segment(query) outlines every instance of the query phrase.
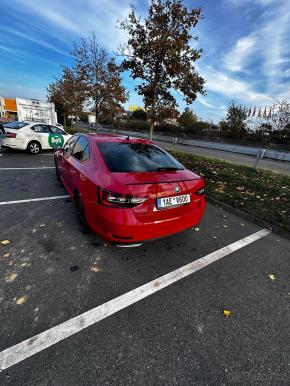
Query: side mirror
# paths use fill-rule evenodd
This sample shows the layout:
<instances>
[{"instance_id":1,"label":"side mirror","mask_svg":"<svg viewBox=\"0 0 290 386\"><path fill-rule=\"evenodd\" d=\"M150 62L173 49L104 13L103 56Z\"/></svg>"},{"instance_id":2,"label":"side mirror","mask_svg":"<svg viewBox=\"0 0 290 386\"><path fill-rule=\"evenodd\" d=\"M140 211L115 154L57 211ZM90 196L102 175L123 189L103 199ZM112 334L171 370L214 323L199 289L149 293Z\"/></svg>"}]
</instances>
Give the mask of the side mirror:
<instances>
[{"instance_id":1,"label":"side mirror","mask_svg":"<svg viewBox=\"0 0 290 386\"><path fill-rule=\"evenodd\" d=\"M56 145L54 146L53 147L54 151L57 151L62 149L62 147L57 145Z\"/></svg>"}]
</instances>

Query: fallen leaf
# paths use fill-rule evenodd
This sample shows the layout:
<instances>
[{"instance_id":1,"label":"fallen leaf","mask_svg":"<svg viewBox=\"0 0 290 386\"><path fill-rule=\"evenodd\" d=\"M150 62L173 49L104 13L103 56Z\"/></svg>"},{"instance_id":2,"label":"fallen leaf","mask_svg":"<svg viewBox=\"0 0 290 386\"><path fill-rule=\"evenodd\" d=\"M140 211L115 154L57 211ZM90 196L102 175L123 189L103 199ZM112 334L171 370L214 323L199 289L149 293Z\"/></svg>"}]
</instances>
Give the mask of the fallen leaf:
<instances>
[{"instance_id":1,"label":"fallen leaf","mask_svg":"<svg viewBox=\"0 0 290 386\"><path fill-rule=\"evenodd\" d=\"M223 225L224 229L225 228L229 227L227 225Z\"/></svg>"},{"instance_id":2,"label":"fallen leaf","mask_svg":"<svg viewBox=\"0 0 290 386\"><path fill-rule=\"evenodd\" d=\"M8 240L4 240L0 242L2 243L0 244L5 245L10 244L10 241Z\"/></svg>"},{"instance_id":3,"label":"fallen leaf","mask_svg":"<svg viewBox=\"0 0 290 386\"><path fill-rule=\"evenodd\" d=\"M45 224L41 224L40 227L45 227L46 225Z\"/></svg>"},{"instance_id":4,"label":"fallen leaf","mask_svg":"<svg viewBox=\"0 0 290 386\"><path fill-rule=\"evenodd\" d=\"M99 268L95 266L92 266L91 269L92 272L99 272Z\"/></svg>"},{"instance_id":5,"label":"fallen leaf","mask_svg":"<svg viewBox=\"0 0 290 386\"><path fill-rule=\"evenodd\" d=\"M34 229L33 228L32 233L34 233L38 230Z\"/></svg>"},{"instance_id":6,"label":"fallen leaf","mask_svg":"<svg viewBox=\"0 0 290 386\"><path fill-rule=\"evenodd\" d=\"M227 309L224 309L223 313L224 313L225 318L229 318L227 317L231 316L232 313L233 312Z\"/></svg>"},{"instance_id":7,"label":"fallen leaf","mask_svg":"<svg viewBox=\"0 0 290 386\"><path fill-rule=\"evenodd\" d=\"M16 303L16 304L21 305L25 303L27 299L27 296L22 296L24 297L16 298L14 299Z\"/></svg>"},{"instance_id":8,"label":"fallen leaf","mask_svg":"<svg viewBox=\"0 0 290 386\"><path fill-rule=\"evenodd\" d=\"M6 277L5 276L5 281L8 283L12 282L16 279L17 275L16 273L12 273L12 274Z\"/></svg>"},{"instance_id":9,"label":"fallen leaf","mask_svg":"<svg viewBox=\"0 0 290 386\"><path fill-rule=\"evenodd\" d=\"M276 280L276 277L272 274L268 274L268 276L272 281Z\"/></svg>"},{"instance_id":10,"label":"fallen leaf","mask_svg":"<svg viewBox=\"0 0 290 386\"><path fill-rule=\"evenodd\" d=\"M198 232L200 229L201 228L196 227L198 228L194 228L194 231Z\"/></svg>"},{"instance_id":11,"label":"fallen leaf","mask_svg":"<svg viewBox=\"0 0 290 386\"><path fill-rule=\"evenodd\" d=\"M10 255L10 253L6 253L1 256L4 258L8 258Z\"/></svg>"}]
</instances>

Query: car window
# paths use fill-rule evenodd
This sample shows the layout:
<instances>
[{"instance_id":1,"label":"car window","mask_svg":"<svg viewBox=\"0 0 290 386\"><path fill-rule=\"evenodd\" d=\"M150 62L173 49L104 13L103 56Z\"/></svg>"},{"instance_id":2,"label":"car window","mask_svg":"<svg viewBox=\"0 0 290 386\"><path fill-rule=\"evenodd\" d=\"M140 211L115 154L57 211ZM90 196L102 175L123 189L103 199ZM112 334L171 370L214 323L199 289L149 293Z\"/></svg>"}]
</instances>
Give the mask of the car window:
<instances>
[{"instance_id":1,"label":"car window","mask_svg":"<svg viewBox=\"0 0 290 386\"><path fill-rule=\"evenodd\" d=\"M99 142L98 146L106 164L111 172L146 172L159 171L163 169L184 169L184 167L170 155L157 147L149 144L118 142Z\"/></svg>"},{"instance_id":2,"label":"car window","mask_svg":"<svg viewBox=\"0 0 290 386\"><path fill-rule=\"evenodd\" d=\"M40 133L49 133L50 131L49 132L49 127L45 125L35 125L30 128L35 132Z\"/></svg>"},{"instance_id":3,"label":"car window","mask_svg":"<svg viewBox=\"0 0 290 386\"><path fill-rule=\"evenodd\" d=\"M3 124L4 127L7 128L14 129L18 129L16 130L23 128L25 126L27 126L27 123L15 121L13 122L11 122Z\"/></svg>"},{"instance_id":4,"label":"car window","mask_svg":"<svg viewBox=\"0 0 290 386\"><path fill-rule=\"evenodd\" d=\"M65 131L58 127L52 126L50 126L50 128L51 132L55 134L59 134L66 135L67 133Z\"/></svg>"},{"instance_id":5,"label":"car window","mask_svg":"<svg viewBox=\"0 0 290 386\"><path fill-rule=\"evenodd\" d=\"M76 135L72 137L66 142L66 143L63 148L64 148L64 151L70 154L71 154L72 151L74 146L77 141L79 137L80 136Z\"/></svg>"},{"instance_id":6,"label":"car window","mask_svg":"<svg viewBox=\"0 0 290 386\"><path fill-rule=\"evenodd\" d=\"M89 142L87 138L83 136L80 136L79 139L75 145L71 154L74 157L80 161L83 162L89 159L90 154L89 147Z\"/></svg>"}]
</instances>

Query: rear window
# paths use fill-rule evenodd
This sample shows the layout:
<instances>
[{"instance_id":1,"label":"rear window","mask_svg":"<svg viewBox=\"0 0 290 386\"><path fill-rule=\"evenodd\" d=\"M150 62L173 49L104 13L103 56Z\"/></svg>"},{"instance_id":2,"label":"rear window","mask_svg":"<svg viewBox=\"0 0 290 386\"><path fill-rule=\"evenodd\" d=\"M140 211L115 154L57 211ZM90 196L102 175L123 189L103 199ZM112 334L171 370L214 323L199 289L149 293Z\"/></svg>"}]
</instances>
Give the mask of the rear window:
<instances>
[{"instance_id":1,"label":"rear window","mask_svg":"<svg viewBox=\"0 0 290 386\"><path fill-rule=\"evenodd\" d=\"M11 122L3 124L4 128L16 129L20 129L25 126L27 125L27 123L21 122Z\"/></svg>"},{"instance_id":2,"label":"rear window","mask_svg":"<svg viewBox=\"0 0 290 386\"><path fill-rule=\"evenodd\" d=\"M132 143L105 142L103 143L98 143L98 146L106 164L111 172L149 172L160 171L166 169L184 169L181 164L168 154L155 146L146 144Z\"/></svg>"}]
</instances>

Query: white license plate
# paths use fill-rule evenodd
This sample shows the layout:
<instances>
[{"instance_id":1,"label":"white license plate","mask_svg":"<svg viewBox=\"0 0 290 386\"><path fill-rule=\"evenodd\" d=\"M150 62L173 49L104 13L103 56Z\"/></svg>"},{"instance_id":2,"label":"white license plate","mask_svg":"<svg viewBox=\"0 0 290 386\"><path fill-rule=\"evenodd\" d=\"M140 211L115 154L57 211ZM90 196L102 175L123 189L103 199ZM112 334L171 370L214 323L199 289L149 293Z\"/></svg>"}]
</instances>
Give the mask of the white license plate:
<instances>
[{"instance_id":1,"label":"white license plate","mask_svg":"<svg viewBox=\"0 0 290 386\"><path fill-rule=\"evenodd\" d=\"M187 195L182 195L169 197L159 198L157 200L157 208L160 209L170 207L187 204L190 203L190 194L185 194Z\"/></svg>"}]
</instances>

